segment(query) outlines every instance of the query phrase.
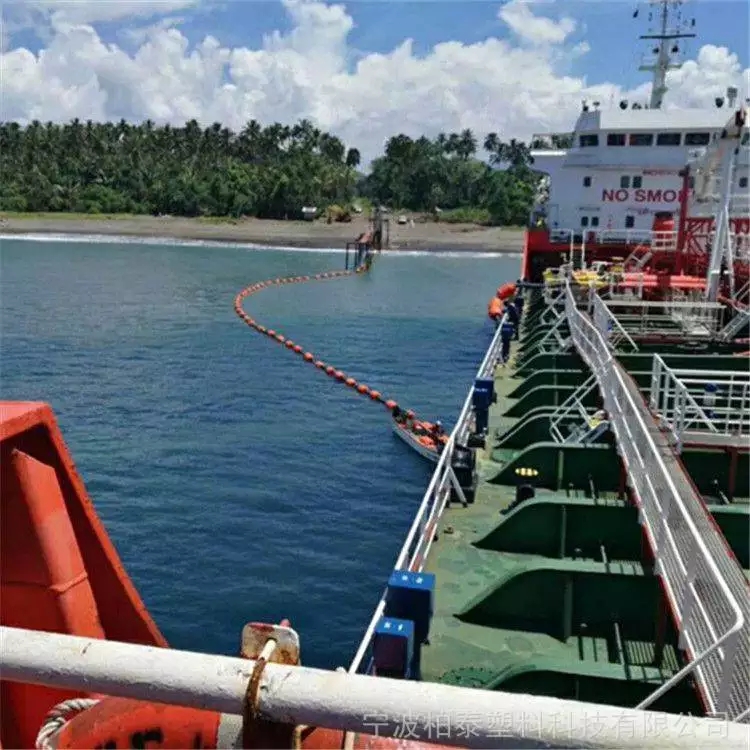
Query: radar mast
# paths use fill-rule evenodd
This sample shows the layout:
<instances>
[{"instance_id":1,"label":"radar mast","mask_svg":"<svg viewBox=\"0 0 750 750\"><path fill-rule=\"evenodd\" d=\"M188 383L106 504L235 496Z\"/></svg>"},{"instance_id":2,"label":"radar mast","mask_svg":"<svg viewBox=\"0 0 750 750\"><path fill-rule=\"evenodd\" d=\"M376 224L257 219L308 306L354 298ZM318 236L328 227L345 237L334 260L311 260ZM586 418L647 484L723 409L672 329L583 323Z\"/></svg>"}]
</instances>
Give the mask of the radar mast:
<instances>
[{"instance_id":1,"label":"radar mast","mask_svg":"<svg viewBox=\"0 0 750 750\"><path fill-rule=\"evenodd\" d=\"M653 109L661 108L664 96L667 91L666 78L668 71L678 69L682 66L682 51L679 44L679 40L693 38L697 35L686 30L695 26L695 19L685 20L682 13L684 0L651 0L649 12L649 33L640 36L640 40L647 40L651 43L655 43L647 57L643 61L638 70L654 73L649 107ZM636 10L633 17L638 17L640 11Z\"/></svg>"}]
</instances>

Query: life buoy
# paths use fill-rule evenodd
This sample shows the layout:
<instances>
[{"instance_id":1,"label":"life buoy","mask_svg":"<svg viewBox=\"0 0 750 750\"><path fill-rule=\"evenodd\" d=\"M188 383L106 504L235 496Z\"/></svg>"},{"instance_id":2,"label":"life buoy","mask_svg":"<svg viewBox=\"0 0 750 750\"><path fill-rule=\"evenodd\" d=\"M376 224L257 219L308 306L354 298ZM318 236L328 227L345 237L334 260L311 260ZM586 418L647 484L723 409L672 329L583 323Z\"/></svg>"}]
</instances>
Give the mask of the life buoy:
<instances>
[{"instance_id":1,"label":"life buoy","mask_svg":"<svg viewBox=\"0 0 750 750\"><path fill-rule=\"evenodd\" d=\"M222 714L217 712L113 697L107 697L88 709L71 718L60 730L55 745L59 750L80 750L95 748L106 750L117 750L121 748L157 748L163 749L232 747L236 736L222 740L221 734Z\"/></svg>"},{"instance_id":2,"label":"life buoy","mask_svg":"<svg viewBox=\"0 0 750 750\"><path fill-rule=\"evenodd\" d=\"M210 711L158 704L121 698L108 697L72 718L58 733L55 743L56 750L89 750L93 748L104 750L119 750L126 748L173 750L188 748L235 748L245 746L243 742L241 718ZM307 727L299 735L299 744L278 744L282 734L291 734L286 740L292 740L294 728L268 724L259 728L250 746L263 747L297 746L307 750L341 747L344 740L344 733L337 730ZM380 736L354 734L353 747L362 750L438 750L438 745Z\"/></svg>"}]
</instances>

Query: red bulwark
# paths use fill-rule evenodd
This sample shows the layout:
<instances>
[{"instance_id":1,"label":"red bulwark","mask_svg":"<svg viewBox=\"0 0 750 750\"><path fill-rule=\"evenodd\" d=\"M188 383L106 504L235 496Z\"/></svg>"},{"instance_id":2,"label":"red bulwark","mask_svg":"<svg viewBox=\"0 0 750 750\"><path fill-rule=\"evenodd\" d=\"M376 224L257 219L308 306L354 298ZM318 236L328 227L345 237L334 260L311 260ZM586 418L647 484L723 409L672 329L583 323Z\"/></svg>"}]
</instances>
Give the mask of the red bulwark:
<instances>
[{"instance_id":1,"label":"red bulwark","mask_svg":"<svg viewBox=\"0 0 750 750\"><path fill-rule=\"evenodd\" d=\"M167 646L124 569L75 468L49 405L35 402L0 402L0 621L1 625L160 646ZM0 682L0 743L6 748L33 748L36 735L49 708L73 694L39 686Z\"/></svg>"}]
</instances>

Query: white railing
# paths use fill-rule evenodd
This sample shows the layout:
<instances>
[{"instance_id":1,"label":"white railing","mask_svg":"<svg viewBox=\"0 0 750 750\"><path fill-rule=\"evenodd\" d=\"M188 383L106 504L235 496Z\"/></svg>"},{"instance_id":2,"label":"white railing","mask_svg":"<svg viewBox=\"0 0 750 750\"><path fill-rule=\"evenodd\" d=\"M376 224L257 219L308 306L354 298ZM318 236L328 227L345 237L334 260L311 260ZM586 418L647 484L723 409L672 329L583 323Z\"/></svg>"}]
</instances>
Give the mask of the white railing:
<instances>
[{"instance_id":1,"label":"white railing","mask_svg":"<svg viewBox=\"0 0 750 750\"><path fill-rule=\"evenodd\" d=\"M550 434L557 443L566 443L571 439L571 435L577 434L581 425L588 425L590 416L589 411L583 404L583 400L597 387L596 376L592 375L575 390L555 411L550 418ZM561 431L566 429L566 435Z\"/></svg>"},{"instance_id":2,"label":"white railing","mask_svg":"<svg viewBox=\"0 0 750 750\"><path fill-rule=\"evenodd\" d=\"M623 265L623 270L627 272L638 271L642 270L643 268L653 256L653 252L650 244L643 243L637 245L627 257Z\"/></svg>"},{"instance_id":3,"label":"white railing","mask_svg":"<svg viewBox=\"0 0 750 750\"><path fill-rule=\"evenodd\" d=\"M523 747L528 748L577 747L636 750L727 748L745 750L750 740L750 727L728 721L638 710L565 700L329 671L267 662L252 692L249 686L258 661L6 627L0 627L0 669L4 680L53 687L73 692L94 693L220 712L220 729L229 747L242 747L243 721L252 694L254 714L264 720L291 726L325 727L344 731L469 748Z\"/></svg>"},{"instance_id":4,"label":"white railing","mask_svg":"<svg viewBox=\"0 0 750 750\"><path fill-rule=\"evenodd\" d=\"M685 478L683 492L678 487L680 466L668 468L651 432L658 431L635 385L626 383L627 375L614 358L604 339L589 318L578 310L572 288L567 288L566 313L574 344L597 378L606 410L617 439L618 451L623 461L655 559L656 572L661 578L676 621L682 647L692 660L638 707L645 708L689 674L694 673L711 713L725 712L731 719L746 713L750 704L750 631L747 617L750 612L750 601L743 573L727 548L724 539L711 520L705 507Z\"/></svg>"},{"instance_id":5,"label":"white railing","mask_svg":"<svg viewBox=\"0 0 750 750\"><path fill-rule=\"evenodd\" d=\"M739 307L735 302L736 307L734 315L724 327L719 331L718 336L721 340L730 341L750 322L750 312L748 309ZM736 299L739 299L739 295L736 295Z\"/></svg>"},{"instance_id":6,"label":"white railing","mask_svg":"<svg viewBox=\"0 0 750 750\"><path fill-rule=\"evenodd\" d=\"M716 371L670 368L659 355L655 355L653 361L649 404L662 424L670 430L678 446L683 444L686 433L702 433L719 437L750 436L750 371Z\"/></svg>"},{"instance_id":7,"label":"white railing","mask_svg":"<svg viewBox=\"0 0 750 750\"><path fill-rule=\"evenodd\" d=\"M718 303L692 299L679 300L675 299L668 303L667 309L671 318L678 323L686 334L691 335L704 333L710 335L714 335L720 330L724 311L724 307Z\"/></svg>"},{"instance_id":8,"label":"white railing","mask_svg":"<svg viewBox=\"0 0 750 750\"><path fill-rule=\"evenodd\" d=\"M743 298L750 297L750 279L748 279L739 289L735 290L734 297L735 303L743 304ZM748 247L750 247L750 236L748 236Z\"/></svg>"},{"instance_id":9,"label":"white railing","mask_svg":"<svg viewBox=\"0 0 750 750\"><path fill-rule=\"evenodd\" d=\"M652 230L622 229L606 229L596 232L596 242L603 244L651 244L653 235Z\"/></svg>"},{"instance_id":10,"label":"white railing","mask_svg":"<svg viewBox=\"0 0 750 750\"><path fill-rule=\"evenodd\" d=\"M700 335L707 336L716 334L720 328L724 307L718 303L678 299L659 301L646 301L639 299L614 299L606 301L610 312L619 322L623 330L640 335L659 334Z\"/></svg>"},{"instance_id":11,"label":"white railing","mask_svg":"<svg viewBox=\"0 0 750 750\"><path fill-rule=\"evenodd\" d=\"M593 294L593 313L594 321L599 331L612 348L617 349L620 344L624 341L628 344L632 352L636 352L640 349L635 342L606 304L598 294Z\"/></svg>"},{"instance_id":12,"label":"white railing","mask_svg":"<svg viewBox=\"0 0 750 750\"><path fill-rule=\"evenodd\" d=\"M572 243L578 238L585 237L587 242L593 242L597 244L637 245L646 245L654 251L671 251L676 250L678 234L676 231L655 231L651 229L602 229L586 227L576 228L577 229L563 228L550 230L550 240L561 244Z\"/></svg>"},{"instance_id":13,"label":"white railing","mask_svg":"<svg viewBox=\"0 0 750 750\"><path fill-rule=\"evenodd\" d=\"M448 502L452 486L459 492L452 464L456 445L464 442L470 431L473 415L472 402L474 391L473 385L468 394L454 428L444 448L408 534L394 565L394 570L420 571L429 552L437 525ZM375 629L385 610L387 589L383 593L349 668L350 674L359 671L369 649ZM502 344L501 323L498 327L477 373L476 378L491 376L498 361Z\"/></svg>"}]
</instances>

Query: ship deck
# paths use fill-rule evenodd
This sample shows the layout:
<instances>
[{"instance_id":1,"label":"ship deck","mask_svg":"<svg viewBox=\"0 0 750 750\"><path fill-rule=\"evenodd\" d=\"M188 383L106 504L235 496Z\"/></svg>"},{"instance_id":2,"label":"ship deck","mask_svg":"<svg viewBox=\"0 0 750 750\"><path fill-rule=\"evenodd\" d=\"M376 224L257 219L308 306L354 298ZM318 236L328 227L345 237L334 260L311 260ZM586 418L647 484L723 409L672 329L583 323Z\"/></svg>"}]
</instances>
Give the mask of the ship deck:
<instances>
[{"instance_id":1,"label":"ship deck","mask_svg":"<svg viewBox=\"0 0 750 750\"><path fill-rule=\"evenodd\" d=\"M591 372L575 351L543 353L538 344L550 326L527 314L511 361L493 372L497 402L490 408L488 441L477 462L479 480L473 503L449 505L442 514L423 569L435 575L435 600L428 644L420 651L422 680L628 706L638 705L688 663L669 600L654 569L654 555L625 482L613 433L578 432L570 400L590 414L601 406L601 394L583 386ZM646 427L679 493L711 547L722 575L746 609L750 561L750 492L747 436L696 429L684 432L682 454L676 454L669 430L650 418ZM660 345L657 353L673 367L705 368L706 373L736 371L741 379L742 361L708 347L698 356L676 346ZM632 398L649 400L654 352L646 350L617 356L622 379ZM700 714L706 711L704 696L686 679L651 704L650 709ZM534 484L535 497L515 502L519 484ZM748 680L744 653L739 654L737 681ZM674 533L676 543L689 542L683 527ZM536 470L534 480L523 478L523 468ZM712 673L703 676L710 688L718 677ZM553 424L563 433L557 441L550 428Z\"/></svg>"}]
</instances>

